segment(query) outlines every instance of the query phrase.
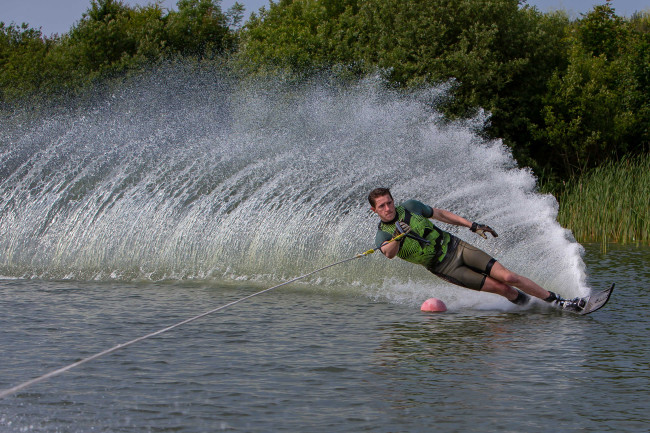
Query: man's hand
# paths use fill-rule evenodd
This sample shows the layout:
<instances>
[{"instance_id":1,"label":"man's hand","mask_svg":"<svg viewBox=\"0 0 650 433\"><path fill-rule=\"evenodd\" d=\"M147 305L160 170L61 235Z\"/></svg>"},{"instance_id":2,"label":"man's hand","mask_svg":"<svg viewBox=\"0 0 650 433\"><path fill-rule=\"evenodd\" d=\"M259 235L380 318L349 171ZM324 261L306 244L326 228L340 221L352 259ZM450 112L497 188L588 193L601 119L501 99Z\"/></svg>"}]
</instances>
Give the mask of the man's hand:
<instances>
[{"instance_id":1,"label":"man's hand","mask_svg":"<svg viewBox=\"0 0 650 433\"><path fill-rule=\"evenodd\" d=\"M396 224L396 229L391 240L384 242L380 248L380 250L387 258L392 259L397 255L407 233L411 232L411 227L407 224L399 220Z\"/></svg>"},{"instance_id":2,"label":"man's hand","mask_svg":"<svg viewBox=\"0 0 650 433\"><path fill-rule=\"evenodd\" d=\"M470 229L471 231L476 233L481 236L485 239L487 239L487 237L486 232L491 234L494 237L498 237L498 234L490 227L486 225L474 222L473 222Z\"/></svg>"},{"instance_id":3,"label":"man's hand","mask_svg":"<svg viewBox=\"0 0 650 433\"><path fill-rule=\"evenodd\" d=\"M396 224L396 229L394 233L393 232L393 237L395 237L401 234L407 234L411 231L411 227L406 223L402 221L398 221Z\"/></svg>"}]
</instances>

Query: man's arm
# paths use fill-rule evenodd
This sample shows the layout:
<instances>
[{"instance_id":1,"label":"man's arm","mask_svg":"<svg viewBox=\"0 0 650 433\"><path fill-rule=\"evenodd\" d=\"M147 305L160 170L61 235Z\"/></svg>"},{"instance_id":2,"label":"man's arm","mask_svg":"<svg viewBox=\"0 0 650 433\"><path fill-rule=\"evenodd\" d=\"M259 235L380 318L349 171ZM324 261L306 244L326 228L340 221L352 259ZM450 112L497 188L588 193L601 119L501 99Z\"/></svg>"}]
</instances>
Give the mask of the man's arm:
<instances>
[{"instance_id":1,"label":"man's arm","mask_svg":"<svg viewBox=\"0 0 650 433\"><path fill-rule=\"evenodd\" d=\"M433 208L433 214L430 218L449 224L470 228L471 231L486 239L487 239L486 233L490 233L494 237L498 237L498 234L490 227L486 225L474 222L474 223L449 211L441 209Z\"/></svg>"},{"instance_id":2,"label":"man's arm","mask_svg":"<svg viewBox=\"0 0 650 433\"><path fill-rule=\"evenodd\" d=\"M400 242L398 241L389 242L387 241L389 243L385 243L380 249L380 250L387 258L392 259L397 256L397 254L399 251L400 246Z\"/></svg>"},{"instance_id":3,"label":"man's arm","mask_svg":"<svg viewBox=\"0 0 650 433\"><path fill-rule=\"evenodd\" d=\"M387 258L391 259L395 257L399 251L400 241L391 241L392 237L389 233L379 230L378 229L375 239L375 243L378 248Z\"/></svg>"},{"instance_id":4,"label":"man's arm","mask_svg":"<svg viewBox=\"0 0 650 433\"><path fill-rule=\"evenodd\" d=\"M433 214L431 218L435 219L442 222L449 224L471 228L472 222L464 218L449 211L437 208L433 208Z\"/></svg>"}]
</instances>

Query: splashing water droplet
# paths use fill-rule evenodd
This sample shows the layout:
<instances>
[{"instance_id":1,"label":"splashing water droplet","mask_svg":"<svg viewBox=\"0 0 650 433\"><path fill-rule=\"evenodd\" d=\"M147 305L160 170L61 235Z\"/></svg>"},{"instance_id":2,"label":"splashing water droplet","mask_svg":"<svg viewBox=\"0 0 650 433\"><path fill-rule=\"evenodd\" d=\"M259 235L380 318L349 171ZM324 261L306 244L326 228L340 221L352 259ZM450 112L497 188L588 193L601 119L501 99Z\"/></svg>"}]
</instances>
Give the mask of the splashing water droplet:
<instances>
[{"instance_id":1,"label":"splashing water droplet","mask_svg":"<svg viewBox=\"0 0 650 433\"><path fill-rule=\"evenodd\" d=\"M552 196L536 194L534 177L529 170L518 168L508 149L498 140L485 140L478 134L488 117L483 113L464 121L446 122L434 106L447 92L444 86L409 92L390 90L378 78L345 85L317 79L300 85L279 81L241 82L216 74L208 76L172 68L133 81L91 107L32 119L2 118L0 205L0 274L8 276L89 279L179 279L242 278L247 280L289 278L372 247L377 222L366 201L368 191L378 186L390 186L397 201L413 198L491 225L501 236L485 242L468 231L440 225L489 252L508 267L568 296L586 294L581 248L556 222L557 204ZM317 276L313 282L386 290L388 277L395 297L430 298L432 288L447 285L415 266L374 256ZM424 281L429 295L419 295Z\"/></svg>"}]
</instances>

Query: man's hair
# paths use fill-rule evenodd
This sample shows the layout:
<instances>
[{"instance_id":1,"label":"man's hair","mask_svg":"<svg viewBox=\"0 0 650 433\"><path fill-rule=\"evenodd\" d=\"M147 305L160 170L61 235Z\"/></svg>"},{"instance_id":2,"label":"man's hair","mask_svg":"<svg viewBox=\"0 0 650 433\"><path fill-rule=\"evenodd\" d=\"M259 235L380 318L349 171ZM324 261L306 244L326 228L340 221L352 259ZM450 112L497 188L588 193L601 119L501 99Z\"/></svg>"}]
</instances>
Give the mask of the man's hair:
<instances>
[{"instance_id":1,"label":"man's hair","mask_svg":"<svg viewBox=\"0 0 650 433\"><path fill-rule=\"evenodd\" d=\"M383 196L388 195L392 199L393 199L392 195L389 189L387 188L376 188L370 192L368 196L368 201L374 209L375 205L376 199Z\"/></svg>"}]
</instances>

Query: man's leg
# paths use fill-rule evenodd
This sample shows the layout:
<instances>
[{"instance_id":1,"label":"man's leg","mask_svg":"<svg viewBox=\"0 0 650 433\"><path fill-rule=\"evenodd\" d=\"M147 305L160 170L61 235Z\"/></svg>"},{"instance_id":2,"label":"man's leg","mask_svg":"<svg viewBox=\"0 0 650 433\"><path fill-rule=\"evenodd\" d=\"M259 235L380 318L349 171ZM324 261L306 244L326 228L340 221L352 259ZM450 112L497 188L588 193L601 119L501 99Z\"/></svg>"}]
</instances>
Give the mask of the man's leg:
<instances>
[{"instance_id":1,"label":"man's leg","mask_svg":"<svg viewBox=\"0 0 650 433\"><path fill-rule=\"evenodd\" d=\"M507 269L497 261L483 251L463 241L459 240L451 260L447 260L443 266L428 269L440 277L455 284L476 290L480 290L501 295L513 302L522 305L528 301L528 294L548 302L559 302L564 301L561 297L544 289L534 282Z\"/></svg>"},{"instance_id":2,"label":"man's leg","mask_svg":"<svg viewBox=\"0 0 650 433\"><path fill-rule=\"evenodd\" d=\"M512 287L508 285L494 279L490 277L486 277L483 285L481 291L497 294L505 297L509 300L514 302L519 295L518 291Z\"/></svg>"},{"instance_id":3,"label":"man's leg","mask_svg":"<svg viewBox=\"0 0 650 433\"><path fill-rule=\"evenodd\" d=\"M489 276L486 280L486 286L489 280L493 279L494 283L500 283L504 285L517 287L527 294L544 300L551 296L551 293L529 279L510 271L498 262L495 262L491 270ZM506 291L497 284L490 284L490 288L494 288L495 290ZM490 291L484 286L483 290ZM512 292L508 292L512 295Z\"/></svg>"},{"instance_id":4,"label":"man's leg","mask_svg":"<svg viewBox=\"0 0 650 433\"><path fill-rule=\"evenodd\" d=\"M523 299L528 297L513 287L520 288L524 293L546 300L550 295L550 293L532 281L515 273L510 271L489 255L480 249L465 242L461 241L458 244L456 255L462 259L458 266L462 263L461 270L465 267L487 275L480 290L501 295L518 304L526 301Z\"/></svg>"},{"instance_id":5,"label":"man's leg","mask_svg":"<svg viewBox=\"0 0 650 433\"><path fill-rule=\"evenodd\" d=\"M579 311L584 307L579 297L571 300L565 300L560 296L552 292L547 291L532 281L513 272L508 270L497 262L493 266L489 277L486 278L482 291L500 294L516 304L525 304L528 298L517 290L513 286L532 296L539 298L558 308L566 310Z\"/></svg>"}]
</instances>

